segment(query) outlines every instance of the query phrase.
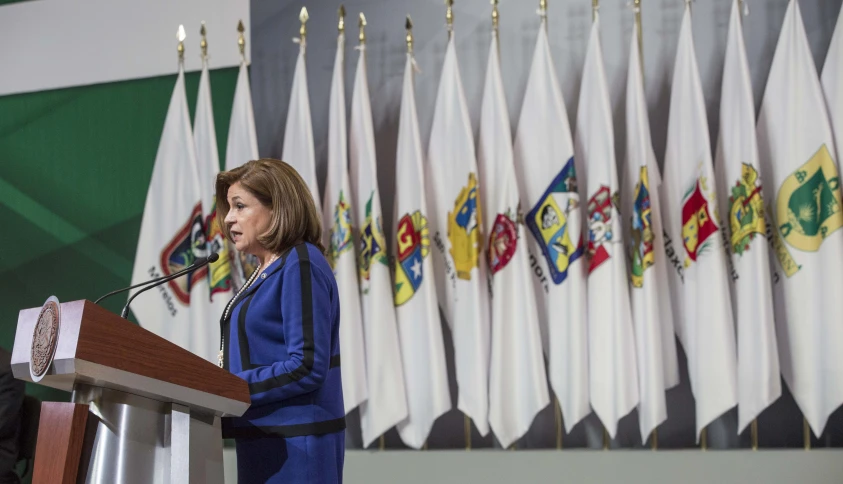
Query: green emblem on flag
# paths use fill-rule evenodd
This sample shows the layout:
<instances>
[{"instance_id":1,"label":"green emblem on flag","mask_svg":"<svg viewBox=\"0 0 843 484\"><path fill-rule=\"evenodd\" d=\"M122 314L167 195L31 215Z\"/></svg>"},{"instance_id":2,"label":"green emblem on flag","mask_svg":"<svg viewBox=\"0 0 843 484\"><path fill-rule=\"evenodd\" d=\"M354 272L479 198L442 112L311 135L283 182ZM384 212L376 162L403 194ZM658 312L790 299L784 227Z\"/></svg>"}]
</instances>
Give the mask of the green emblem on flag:
<instances>
[{"instance_id":1,"label":"green emblem on flag","mask_svg":"<svg viewBox=\"0 0 843 484\"><path fill-rule=\"evenodd\" d=\"M365 207L365 222L361 230L359 264L359 270L362 282L367 282L369 279L371 264L376 263L381 263L388 266L388 263L385 252L386 246L381 224L380 217L373 218L372 213L372 208L374 191L372 191Z\"/></svg>"},{"instance_id":2,"label":"green emblem on flag","mask_svg":"<svg viewBox=\"0 0 843 484\"><path fill-rule=\"evenodd\" d=\"M730 241L735 254L742 255L744 251L749 250L749 244L758 235L763 237L766 231L763 203L761 195L761 185L757 171L752 165L743 162L741 172L741 177L731 189L729 216L731 235Z\"/></svg>"},{"instance_id":3,"label":"green emblem on flag","mask_svg":"<svg viewBox=\"0 0 843 484\"><path fill-rule=\"evenodd\" d=\"M813 252L818 251L825 238L843 226L843 213L841 213L841 198L837 168L825 144L824 143L809 160L785 179L779 190L776 209L777 225L782 237L787 244L800 251Z\"/></svg>"}]
</instances>

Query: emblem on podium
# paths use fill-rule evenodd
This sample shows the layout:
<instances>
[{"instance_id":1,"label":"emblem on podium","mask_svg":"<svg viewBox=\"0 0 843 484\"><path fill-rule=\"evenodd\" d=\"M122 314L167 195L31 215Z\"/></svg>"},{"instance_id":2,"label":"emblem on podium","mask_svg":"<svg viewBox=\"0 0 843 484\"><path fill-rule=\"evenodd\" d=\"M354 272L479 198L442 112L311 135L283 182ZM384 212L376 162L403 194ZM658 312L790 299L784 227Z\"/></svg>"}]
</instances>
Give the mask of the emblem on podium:
<instances>
[{"instance_id":1,"label":"emblem on podium","mask_svg":"<svg viewBox=\"0 0 843 484\"><path fill-rule=\"evenodd\" d=\"M58 299L54 296L50 296L42 307L33 332L30 360L30 376L34 382L40 381L46 373L52 362L56 351L60 322L60 305Z\"/></svg>"}]
</instances>

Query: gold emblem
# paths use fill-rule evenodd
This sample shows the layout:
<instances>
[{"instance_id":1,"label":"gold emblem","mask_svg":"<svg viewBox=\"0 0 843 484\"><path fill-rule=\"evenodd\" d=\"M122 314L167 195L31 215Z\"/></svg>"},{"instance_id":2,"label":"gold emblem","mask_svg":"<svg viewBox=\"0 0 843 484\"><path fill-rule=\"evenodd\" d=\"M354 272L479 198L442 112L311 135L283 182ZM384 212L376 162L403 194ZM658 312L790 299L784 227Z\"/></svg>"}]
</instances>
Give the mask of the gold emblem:
<instances>
[{"instance_id":1,"label":"gold emblem","mask_svg":"<svg viewBox=\"0 0 843 484\"><path fill-rule=\"evenodd\" d=\"M53 360L56 351L60 321L60 307L58 299L54 296L50 296L42 307L33 332L31 348L31 354L30 375L35 382L40 381L46 373Z\"/></svg>"}]
</instances>

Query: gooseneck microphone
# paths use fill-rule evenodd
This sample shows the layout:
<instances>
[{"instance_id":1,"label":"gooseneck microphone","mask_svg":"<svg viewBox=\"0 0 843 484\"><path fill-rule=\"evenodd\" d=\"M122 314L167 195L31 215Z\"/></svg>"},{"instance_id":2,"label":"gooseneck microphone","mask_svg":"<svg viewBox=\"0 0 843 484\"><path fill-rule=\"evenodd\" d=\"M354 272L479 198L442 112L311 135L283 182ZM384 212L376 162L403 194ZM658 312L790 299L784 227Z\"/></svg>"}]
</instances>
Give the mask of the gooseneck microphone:
<instances>
[{"instance_id":1,"label":"gooseneck microphone","mask_svg":"<svg viewBox=\"0 0 843 484\"><path fill-rule=\"evenodd\" d=\"M147 290L194 271L210 263L215 262L219 259L219 255L215 251L207 257L198 258L188 267L170 275L156 278L145 282L111 292L99 298L95 303L97 303L107 297L139 287L146 286L132 296L124 307L121 313L121 317L126 318L130 304L135 297Z\"/></svg>"}]
</instances>

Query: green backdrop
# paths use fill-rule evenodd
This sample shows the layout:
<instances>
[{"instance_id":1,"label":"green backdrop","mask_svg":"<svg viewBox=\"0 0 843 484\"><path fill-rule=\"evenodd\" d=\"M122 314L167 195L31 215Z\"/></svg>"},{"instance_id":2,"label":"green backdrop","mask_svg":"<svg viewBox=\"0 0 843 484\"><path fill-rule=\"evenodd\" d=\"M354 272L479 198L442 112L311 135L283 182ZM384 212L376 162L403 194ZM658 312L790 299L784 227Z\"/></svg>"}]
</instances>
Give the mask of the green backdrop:
<instances>
[{"instance_id":1,"label":"green backdrop","mask_svg":"<svg viewBox=\"0 0 843 484\"><path fill-rule=\"evenodd\" d=\"M19 309L41 306L51 294L63 302L80 299L94 300L106 292L129 285L145 199L164 121L176 75L0 97L0 287L0 346L12 350ZM211 87L220 160L223 166L232 101L239 68L228 68L211 71ZM69 393L29 384L26 392L45 400L69 401ZM186 74L186 88L192 117L195 111L199 72ZM103 306L118 314L126 300L126 295L117 295L103 302Z\"/></svg>"}]
</instances>

